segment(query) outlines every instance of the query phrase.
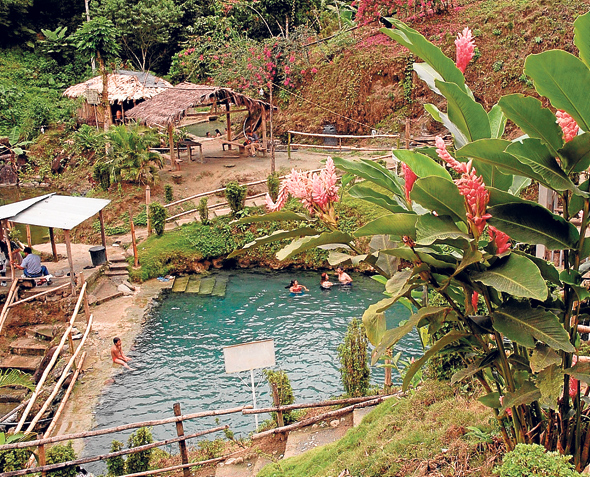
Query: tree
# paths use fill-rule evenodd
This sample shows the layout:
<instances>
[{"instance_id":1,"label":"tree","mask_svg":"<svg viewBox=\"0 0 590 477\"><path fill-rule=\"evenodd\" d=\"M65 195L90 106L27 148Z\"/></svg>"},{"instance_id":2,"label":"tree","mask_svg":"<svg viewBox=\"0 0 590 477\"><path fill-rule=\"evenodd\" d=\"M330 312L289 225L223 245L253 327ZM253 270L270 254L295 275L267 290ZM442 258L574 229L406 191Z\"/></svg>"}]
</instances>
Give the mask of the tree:
<instances>
[{"instance_id":1,"label":"tree","mask_svg":"<svg viewBox=\"0 0 590 477\"><path fill-rule=\"evenodd\" d=\"M98 62L102 77L103 89L101 101L104 114L104 127L107 131L112 121L108 96L108 76L106 62L116 58L119 53L121 48L117 41L118 32L111 21L103 17L95 17L95 18L83 24L74 34L72 38L78 51L90 59L95 58Z\"/></svg>"}]
</instances>

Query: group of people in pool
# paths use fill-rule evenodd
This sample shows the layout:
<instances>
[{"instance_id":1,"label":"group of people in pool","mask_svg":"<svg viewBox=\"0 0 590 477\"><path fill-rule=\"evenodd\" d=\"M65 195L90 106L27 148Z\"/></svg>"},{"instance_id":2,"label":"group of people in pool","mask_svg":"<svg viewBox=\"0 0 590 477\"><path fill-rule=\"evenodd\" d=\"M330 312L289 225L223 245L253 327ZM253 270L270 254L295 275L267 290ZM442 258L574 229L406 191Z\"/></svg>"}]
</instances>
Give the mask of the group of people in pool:
<instances>
[{"instance_id":1,"label":"group of people in pool","mask_svg":"<svg viewBox=\"0 0 590 477\"><path fill-rule=\"evenodd\" d=\"M340 266L336 270L338 281L341 285L351 285L353 280ZM302 293L309 290L305 285L299 284L297 280L292 280L289 286L287 287L291 293ZM330 279L327 273L323 272L320 278L320 287L323 289L330 289L334 284Z\"/></svg>"}]
</instances>

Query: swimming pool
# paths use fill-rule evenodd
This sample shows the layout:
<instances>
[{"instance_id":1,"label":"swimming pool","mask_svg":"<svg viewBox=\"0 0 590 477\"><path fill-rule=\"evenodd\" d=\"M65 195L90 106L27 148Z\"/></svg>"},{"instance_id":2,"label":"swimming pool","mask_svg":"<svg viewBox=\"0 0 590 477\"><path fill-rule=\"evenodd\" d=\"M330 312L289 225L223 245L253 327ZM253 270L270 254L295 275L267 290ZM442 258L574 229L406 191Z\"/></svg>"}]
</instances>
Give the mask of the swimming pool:
<instances>
[{"instance_id":1,"label":"swimming pool","mask_svg":"<svg viewBox=\"0 0 590 477\"><path fill-rule=\"evenodd\" d=\"M273 339L276 353L276 367L287 371L297 403L318 401L342 394L337 348L342 342L349 322L355 317L360 318L366 307L382 298L383 286L365 275L353 275L354 283L352 287L335 286L331 291L319 288L319 272L284 271L276 272L253 271L217 272L229 278L225 298L182 293L170 293L145 324L129 356L133 358L131 365L137 369L131 372L122 370L115 377L115 383L106 388L96 409L97 428L171 416L173 403L180 402L183 413L228 408L252 403L249 373L225 375L222 347L250 341ZM254 417L234 414L220 417L221 424L229 424L238 436L245 436L254 429ZM87 439L85 455L94 455L106 453L113 435ZM406 336L397 347L408 358L421 355L418 335L414 333ZM256 372L258 408L270 406L272 399L261 372ZM399 304L387 311L388 327L395 326L409 315L409 311ZM215 417L185 423L185 433L194 432L215 426ZM310 289L308 293L293 296L285 287L291 279L296 279ZM174 425L153 428L154 439L175 437ZM372 383L383 385L383 369L372 368ZM129 432L116 438L125 441ZM260 421L271 417L261 414Z\"/></svg>"}]
</instances>

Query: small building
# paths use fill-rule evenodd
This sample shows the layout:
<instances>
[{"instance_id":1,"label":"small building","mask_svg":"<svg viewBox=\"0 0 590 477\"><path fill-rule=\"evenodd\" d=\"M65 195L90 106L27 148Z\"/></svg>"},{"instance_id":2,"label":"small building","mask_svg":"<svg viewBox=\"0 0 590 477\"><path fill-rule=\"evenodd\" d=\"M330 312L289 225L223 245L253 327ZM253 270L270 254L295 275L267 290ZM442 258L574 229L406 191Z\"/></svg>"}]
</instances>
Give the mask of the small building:
<instances>
[{"instance_id":1,"label":"small building","mask_svg":"<svg viewBox=\"0 0 590 477\"><path fill-rule=\"evenodd\" d=\"M108 75L108 96L113 124L124 122L127 111L143 101L153 97L172 87L170 83L163 79L151 74L126 70L119 70L114 73ZM69 87L64 91L63 95L73 99L82 97L86 100L78 112L79 117L89 124L104 124L104 118L99 107L103 85L101 76L97 76L86 81Z\"/></svg>"}]
</instances>

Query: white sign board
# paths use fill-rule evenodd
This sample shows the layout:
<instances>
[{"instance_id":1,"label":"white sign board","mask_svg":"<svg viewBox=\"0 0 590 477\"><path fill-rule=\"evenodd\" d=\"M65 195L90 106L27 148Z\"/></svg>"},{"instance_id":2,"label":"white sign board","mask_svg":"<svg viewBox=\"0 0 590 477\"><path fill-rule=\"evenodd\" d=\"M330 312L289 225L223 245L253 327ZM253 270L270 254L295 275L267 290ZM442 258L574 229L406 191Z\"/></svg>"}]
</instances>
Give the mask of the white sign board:
<instances>
[{"instance_id":1,"label":"white sign board","mask_svg":"<svg viewBox=\"0 0 590 477\"><path fill-rule=\"evenodd\" d=\"M234 373L256 369L260 368L271 367L275 365L275 357L274 340L270 339L261 341L245 343L229 346L223 348L226 373Z\"/></svg>"}]
</instances>

